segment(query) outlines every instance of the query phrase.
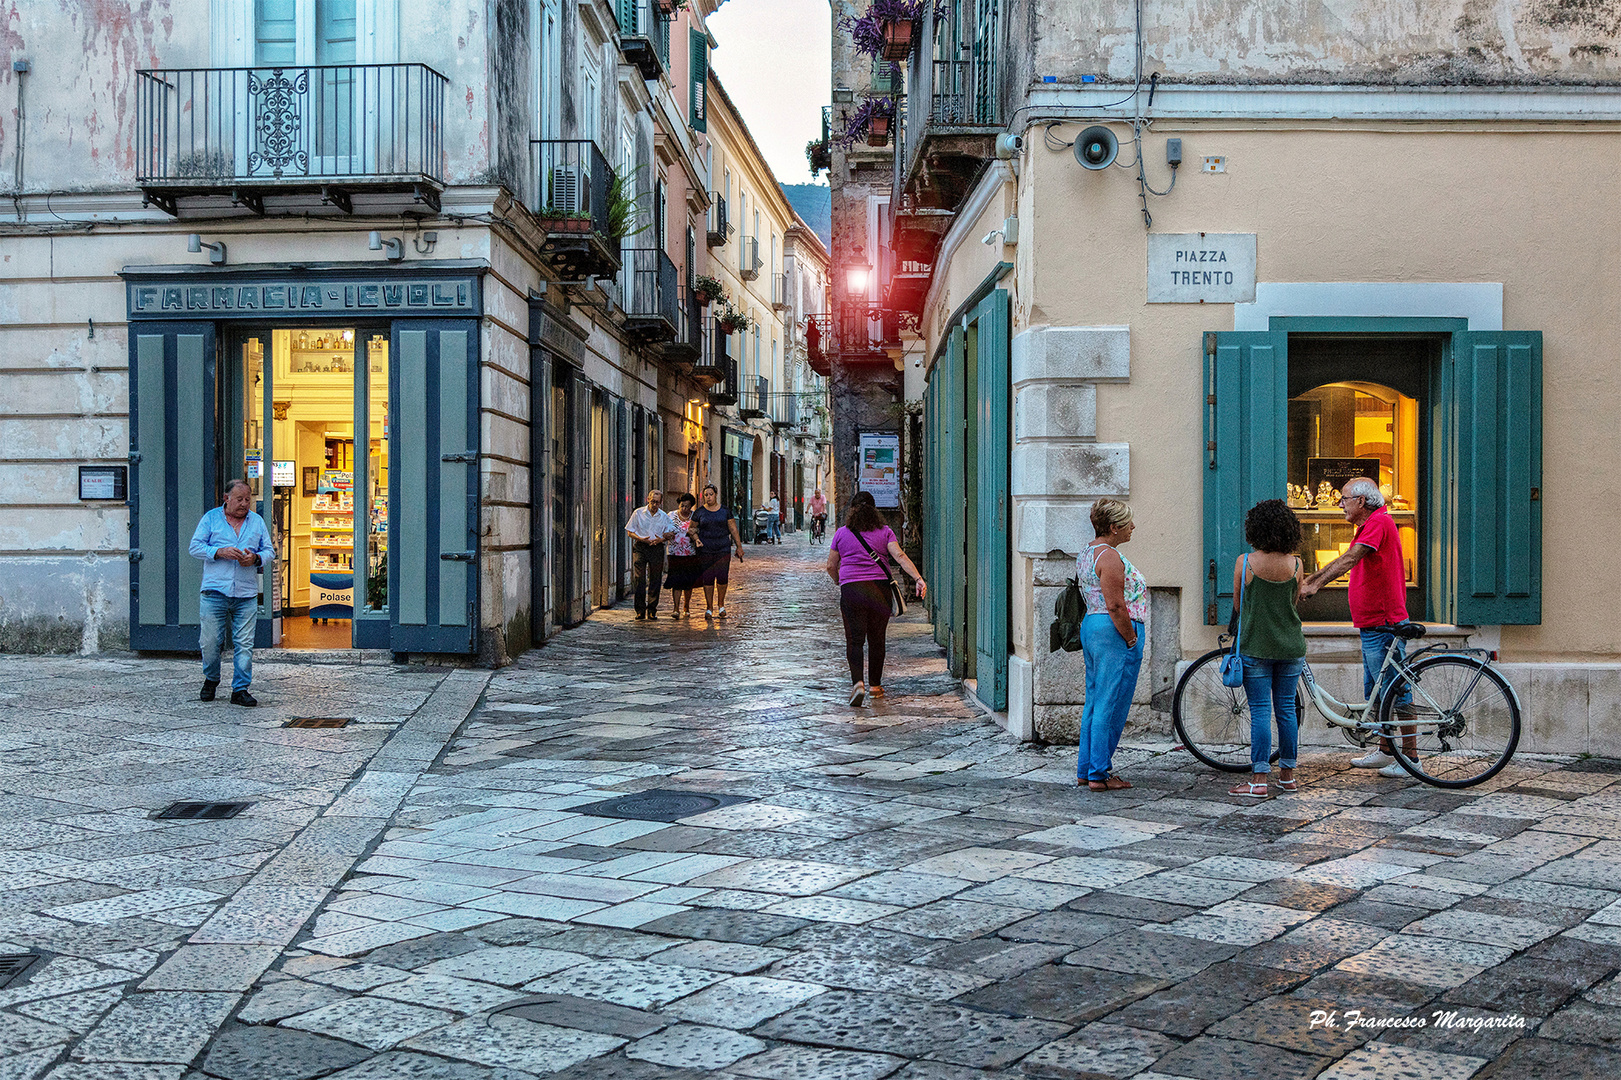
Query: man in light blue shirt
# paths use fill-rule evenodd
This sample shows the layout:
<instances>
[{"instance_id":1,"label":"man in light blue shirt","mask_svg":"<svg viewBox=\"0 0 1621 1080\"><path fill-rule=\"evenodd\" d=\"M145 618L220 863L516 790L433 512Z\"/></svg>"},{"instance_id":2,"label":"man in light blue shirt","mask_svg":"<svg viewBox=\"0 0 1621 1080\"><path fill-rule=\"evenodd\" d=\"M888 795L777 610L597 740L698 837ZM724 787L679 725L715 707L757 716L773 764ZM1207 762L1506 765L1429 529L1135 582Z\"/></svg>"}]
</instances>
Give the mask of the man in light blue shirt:
<instances>
[{"instance_id":1,"label":"man in light blue shirt","mask_svg":"<svg viewBox=\"0 0 1621 1080\"><path fill-rule=\"evenodd\" d=\"M205 678L199 699L212 702L220 679L221 650L225 628L229 625L232 635L234 668L231 703L251 707L258 703L248 691L252 676L252 653L258 604L259 574L274 558L265 521L251 510L251 490L244 480L234 479L226 483L223 506L209 510L200 521L189 544L189 554L204 563L200 596L201 646Z\"/></svg>"}]
</instances>

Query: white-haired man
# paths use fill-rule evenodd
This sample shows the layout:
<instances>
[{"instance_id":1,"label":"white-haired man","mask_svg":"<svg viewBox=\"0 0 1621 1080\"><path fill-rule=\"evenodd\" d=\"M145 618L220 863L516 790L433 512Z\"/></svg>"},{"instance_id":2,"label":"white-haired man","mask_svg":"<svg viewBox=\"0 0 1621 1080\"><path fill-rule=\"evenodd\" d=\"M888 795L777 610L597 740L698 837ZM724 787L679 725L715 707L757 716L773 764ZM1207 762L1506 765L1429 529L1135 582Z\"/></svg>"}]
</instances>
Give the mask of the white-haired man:
<instances>
[{"instance_id":1,"label":"white-haired man","mask_svg":"<svg viewBox=\"0 0 1621 1080\"><path fill-rule=\"evenodd\" d=\"M1344 485L1339 505L1346 518L1357 530L1350 548L1327 566L1306 578L1299 593L1302 598L1312 595L1324 585L1350 573L1348 596L1353 625L1360 630L1365 695L1372 695L1388 647L1393 640L1399 655L1405 655L1405 641L1377 628L1407 621L1405 564L1398 529L1389 514L1377 482L1367 478L1355 478ZM1407 775L1393 757L1389 740L1381 738L1379 748L1351 763L1358 768L1378 768L1381 776L1402 777ZM1410 713L1411 690L1403 685L1394 704L1398 715ZM1404 747L1412 748L1417 740L1404 738Z\"/></svg>"}]
</instances>

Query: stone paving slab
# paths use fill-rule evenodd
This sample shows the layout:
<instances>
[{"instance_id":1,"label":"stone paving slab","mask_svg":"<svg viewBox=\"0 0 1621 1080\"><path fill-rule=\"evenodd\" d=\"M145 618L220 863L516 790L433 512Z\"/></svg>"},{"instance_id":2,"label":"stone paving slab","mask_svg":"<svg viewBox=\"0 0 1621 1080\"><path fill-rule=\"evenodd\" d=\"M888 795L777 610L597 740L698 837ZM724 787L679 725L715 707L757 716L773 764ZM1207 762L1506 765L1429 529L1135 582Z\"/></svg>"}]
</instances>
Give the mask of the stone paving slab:
<instances>
[{"instance_id":1,"label":"stone paving slab","mask_svg":"<svg viewBox=\"0 0 1621 1080\"><path fill-rule=\"evenodd\" d=\"M1349 752L1323 747L1302 755L1302 791L1255 805L1226 798L1229 783L1153 736L1125 742L1116 763L1135 787L1099 795L1073 787L1074 748L1016 744L962 694L916 612L891 623L888 698L852 711L840 691L836 598L808 548L765 549L736 581L726 624L635 623L622 608L606 609L500 672L266 663L264 707L252 713L190 702L190 666L145 658L0 661L0 936L51 955L0 995L0 1075L65 1080L246 1080L335 1076L351 1080L777 1080L994 1080L1012 1077L1592 1077L1621 1073L1621 764L1521 756L1482 790L1438 791L1348 768ZM603 818L582 808L649 788L738 795L743 801L672 823ZM243 798L254 805L231 821L162 823L150 811L179 798ZM285 716L314 710L361 718L338 732L283 730Z\"/></svg>"}]
</instances>

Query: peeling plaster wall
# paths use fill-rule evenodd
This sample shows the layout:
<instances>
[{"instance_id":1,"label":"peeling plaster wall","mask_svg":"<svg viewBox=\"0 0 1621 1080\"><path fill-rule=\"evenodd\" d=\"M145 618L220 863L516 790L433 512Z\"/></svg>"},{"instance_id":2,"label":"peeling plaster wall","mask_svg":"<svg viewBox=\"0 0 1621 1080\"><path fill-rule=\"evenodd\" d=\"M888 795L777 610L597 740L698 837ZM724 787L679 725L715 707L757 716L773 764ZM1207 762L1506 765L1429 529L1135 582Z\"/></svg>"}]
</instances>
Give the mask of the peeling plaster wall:
<instances>
[{"instance_id":1,"label":"peeling plaster wall","mask_svg":"<svg viewBox=\"0 0 1621 1080\"><path fill-rule=\"evenodd\" d=\"M1349 0L1142 0L1146 74L1159 71L1167 81L1223 84L1260 82L1321 83L1479 84L1556 82L1621 82L1621 5L1605 0ZM1012 33L1033 35L1036 76L1056 76L1060 83L1075 83L1085 74L1125 83L1134 77L1135 0L1036 0L1042 10L1026 23L1010 17ZM1015 46L1014 56L1030 55L1030 49Z\"/></svg>"}]
</instances>

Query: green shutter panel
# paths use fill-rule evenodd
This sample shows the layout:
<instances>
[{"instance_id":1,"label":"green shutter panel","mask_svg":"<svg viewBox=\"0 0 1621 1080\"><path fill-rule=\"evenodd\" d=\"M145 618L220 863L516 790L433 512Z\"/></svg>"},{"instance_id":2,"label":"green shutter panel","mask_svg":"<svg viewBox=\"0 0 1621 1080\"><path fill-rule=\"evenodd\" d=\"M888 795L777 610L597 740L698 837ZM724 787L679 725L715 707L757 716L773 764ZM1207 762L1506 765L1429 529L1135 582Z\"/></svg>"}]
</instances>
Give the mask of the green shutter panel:
<instances>
[{"instance_id":1,"label":"green shutter panel","mask_svg":"<svg viewBox=\"0 0 1621 1080\"><path fill-rule=\"evenodd\" d=\"M195 652L199 646L199 602L203 564L186 550L202 515L217 504L215 388L216 364L215 328L212 323L137 323L130 328L130 470L129 474L131 603L130 622L131 646L136 649Z\"/></svg>"},{"instance_id":2,"label":"green shutter panel","mask_svg":"<svg viewBox=\"0 0 1621 1080\"><path fill-rule=\"evenodd\" d=\"M1467 625L1539 624L1541 620L1541 382L1542 334L1536 331L1466 331L1453 335L1453 407L1456 420L1455 500L1456 578L1454 622Z\"/></svg>"},{"instance_id":3,"label":"green shutter panel","mask_svg":"<svg viewBox=\"0 0 1621 1080\"><path fill-rule=\"evenodd\" d=\"M1206 624L1215 625L1227 622L1232 605L1232 567L1238 556L1248 549L1243 530L1244 515L1257 501L1287 496L1287 335L1280 331L1206 333L1205 364L1206 369L1204 522Z\"/></svg>"},{"instance_id":4,"label":"green shutter panel","mask_svg":"<svg viewBox=\"0 0 1621 1080\"><path fill-rule=\"evenodd\" d=\"M636 35L636 0L616 0L617 20L619 29L622 35L631 36Z\"/></svg>"},{"instance_id":5,"label":"green shutter panel","mask_svg":"<svg viewBox=\"0 0 1621 1080\"><path fill-rule=\"evenodd\" d=\"M966 513L965 471L966 415L963 383L964 379L966 337L959 324L951 330L946 354L942 361L944 379L942 386L944 513L940 525L943 543L942 604L946 634L941 644L947 650L949 671L960 678L965 672L966 658L963 638L966 633L968 600L966 581Z\"/></svg>"},{"instance_id":6,"label":"green shutter panel","mask_svg":"<svg viewBox=\"0 0 1621 1080\"><path fill-rule=\"evenodd\" d=\"M690 85L689 108L689 123L693 130L707 133L707 107L708 39L704 33L694 29L689 31L689 46L690 58L689 69Z\"/></svg>"},{"instance_id":7,"label":"green shutter panel","mask_svg":"<svg viewBox=\"0 0 1621 1080\"><path fill-rule=\"evenodd\" d=\"M1009 293L996 288L978 305L974 317L978 325L977 346L977 537L976 560L977 596L975 633L977 696L989 709L1006 710L1009 670L1009 577L1010 457L1009 404L1010 380Z\"/></svg>"}]
</instances>

